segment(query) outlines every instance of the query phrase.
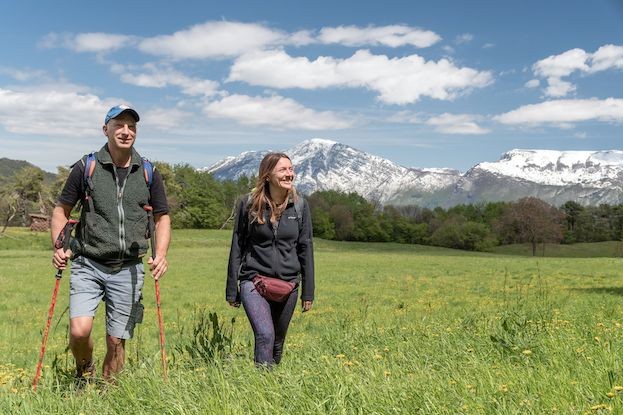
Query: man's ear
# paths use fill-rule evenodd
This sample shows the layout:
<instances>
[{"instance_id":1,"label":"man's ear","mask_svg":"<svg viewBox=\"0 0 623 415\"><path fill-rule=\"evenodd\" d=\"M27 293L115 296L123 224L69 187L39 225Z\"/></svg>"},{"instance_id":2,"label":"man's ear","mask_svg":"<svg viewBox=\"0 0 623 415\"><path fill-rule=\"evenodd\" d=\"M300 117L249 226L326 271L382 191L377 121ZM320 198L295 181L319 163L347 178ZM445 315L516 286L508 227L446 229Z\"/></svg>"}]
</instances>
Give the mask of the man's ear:
<instances>
[{"instance_id":1,"label":"man's ear","mask_svg":"<svg viewBox=\"0 0 623 415\"><path fill-rule=\"evenodd\" d=\"M107 138L107 125L105 125L101 128L103 129L103 133Z\"/></svg>"}]
</instances>

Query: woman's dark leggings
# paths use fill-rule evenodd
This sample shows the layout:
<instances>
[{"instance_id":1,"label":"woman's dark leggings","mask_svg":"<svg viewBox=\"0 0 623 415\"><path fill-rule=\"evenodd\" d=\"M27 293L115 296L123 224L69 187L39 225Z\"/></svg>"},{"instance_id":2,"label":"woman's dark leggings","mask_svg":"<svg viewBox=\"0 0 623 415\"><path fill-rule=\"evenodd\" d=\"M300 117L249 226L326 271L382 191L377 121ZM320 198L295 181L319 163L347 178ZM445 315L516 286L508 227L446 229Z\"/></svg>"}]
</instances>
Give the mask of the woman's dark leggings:
<instances>
[{"instance_id":1,"label":"woman's dark leggings","mask_svg":"<svg viewBox=\"0 0 623 415\"><path fill-rule=\"evenodd\" d=\"M296 306L298 294L298 289L293 290L287 300L282 303L268 301L257 292L254 285L251 281L245 280L240 283L241 302L244 308L253 330L255 339L254 358L256 365L262 365L271 366L280 362L286 335L288 327Z\"/></svg>"}]
</instances>

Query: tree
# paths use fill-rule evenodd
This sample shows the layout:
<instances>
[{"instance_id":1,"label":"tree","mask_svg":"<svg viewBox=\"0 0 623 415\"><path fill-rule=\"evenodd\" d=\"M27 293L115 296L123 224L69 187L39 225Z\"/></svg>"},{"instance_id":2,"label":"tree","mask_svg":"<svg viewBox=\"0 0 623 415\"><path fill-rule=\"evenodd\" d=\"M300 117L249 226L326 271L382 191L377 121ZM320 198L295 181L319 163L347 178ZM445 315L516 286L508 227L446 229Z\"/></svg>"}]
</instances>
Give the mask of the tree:
<instances>
[{"instance_id":1,"label":"tree","mask_svg":"<svg viewBox=\"0 0 623 415\"><path fill-rule=\"evenodd\" d=\"M533 197L526 197L512 203L502 219L502 231L506 240L510 239L522 243L527 242L531 244L533 257L536 255L536 248L538 243L553 242L558 242L562 241L563 235L563 227L562 223L564 219L562 212L543 201Z\"/></svg>"},{"instance_id":2,"label":"tree","mask_svg":"<svg viewBox=\"0 0 623 415\"><path fill-rule=\"evenodd\" d=\"M492 246L496 243L489 229L485 224L472 221L465 221L463 217L459 217L455 216L447 220L435 231L431 237L431 243L434 245L466 250L484 250Z\"/></svg>"},{"instance_id":3,"label":"tree","mask_svg":"<svg viewBox=\"0 0 623 415\"><path fill-rule=\"evenodd\" d=\"M210 173L197 171L189 165L182 165L174 167L175 179L180 188L179 195L179 208L173 215L173 225L178 228L219 228L227 218L230 208L225 206L225 199L222 184L214 179Z\"/></svg>"},{"instance_id":4,"label":"tree","mask_svg":"<svg viewBox=\"0 0 623 415\"><path fill-rule=\"evenodd\" d=\"M42 213L47 214L47 206L44 200L44 188L43 184L44 176L42 169L30 166L27 166L16 172L5 184L0 191L3 202L0 206L4 222L2 231L0 233L4 232L13 219L19 218L19 224L24 227L28 222L28 214L31 209L36 209Z\"/></svg>"},{"instance_id":5,"label":"tree","mask_svg":"<svg viewBox=\"0 0 623 415\"><path fill-rule=\"evenodd\" d=\"M585 210L583 206L578 203L574 201L567 201L561 206L561 210L564 212L565 216L566 229L564 235L564 241L570 243L576 242L578 239L576 233L580 216Z\"/></svg>"}]
</instances>

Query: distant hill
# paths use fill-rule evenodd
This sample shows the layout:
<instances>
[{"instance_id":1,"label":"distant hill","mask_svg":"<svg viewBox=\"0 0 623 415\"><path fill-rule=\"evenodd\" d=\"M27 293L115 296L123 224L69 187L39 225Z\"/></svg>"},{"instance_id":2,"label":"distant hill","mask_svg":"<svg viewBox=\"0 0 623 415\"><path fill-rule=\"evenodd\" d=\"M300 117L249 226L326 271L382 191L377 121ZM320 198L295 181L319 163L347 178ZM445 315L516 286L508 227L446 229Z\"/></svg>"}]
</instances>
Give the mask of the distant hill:
<instances>
[{"instance_id":1,"label":"distant hill","mask_svg":"<svg viewBox=\"0 0 623 415\"><path fill-rule=\"evenodd\" d=\"M4 183L9 178L24 167L33 167L40 170L44 172L44 182L49 183L56 179L56 174L44 171L38 167L26 161L20 160L14 160L6 158L0 158L0 184Z\"/></svg>"}]
</instances>

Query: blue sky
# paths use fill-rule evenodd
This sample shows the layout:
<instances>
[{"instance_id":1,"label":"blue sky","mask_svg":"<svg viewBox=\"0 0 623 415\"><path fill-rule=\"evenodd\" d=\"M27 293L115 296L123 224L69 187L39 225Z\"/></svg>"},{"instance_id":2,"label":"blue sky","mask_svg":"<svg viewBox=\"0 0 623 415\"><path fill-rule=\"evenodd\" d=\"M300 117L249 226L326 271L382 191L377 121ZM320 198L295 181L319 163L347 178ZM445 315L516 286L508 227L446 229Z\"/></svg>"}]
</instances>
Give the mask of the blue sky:
<instances>
[{"instance_id":1,"label":"blue sky","mask_svg":"<svg viewBox=\"0 0 623 415\"><path fill-rule=\"evenodd\" d=\"M68 165L104 143L101 127L106 110L117 103L130 103L141 115L136 148L150 159L203 167L241 151L269 149L284 150L306 139L318 137L338 141L409 167L452 167L463 171L481 161L496 161L502 153L515 148L566 150L595 150L620 149L623 114L623 0L568 1L311 1L225 1L136 1L119 3L88 1L7 1L0 17L0 157L27 160L51 172L59 165Z\"/></svg>"}]
</instances>

